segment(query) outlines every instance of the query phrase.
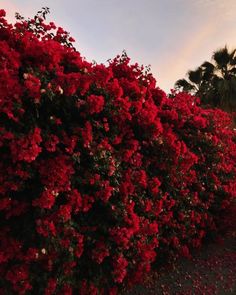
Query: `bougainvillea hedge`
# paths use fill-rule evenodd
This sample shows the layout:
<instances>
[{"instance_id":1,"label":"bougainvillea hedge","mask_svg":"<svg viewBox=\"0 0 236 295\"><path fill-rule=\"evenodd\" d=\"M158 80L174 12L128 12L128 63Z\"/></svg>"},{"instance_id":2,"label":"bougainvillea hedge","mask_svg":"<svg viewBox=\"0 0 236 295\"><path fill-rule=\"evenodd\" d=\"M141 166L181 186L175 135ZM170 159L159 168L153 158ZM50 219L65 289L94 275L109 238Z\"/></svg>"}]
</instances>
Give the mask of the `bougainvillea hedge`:
<instances>
[{"instance_id":1,"label":"bougainvillea hedge","mask_svg":"<svg viewBox=\"0 0 236 295\"><path fill-rule=\"evenodd\" d=\"M56 28L54 23L45 24L43 18L38 15L32 20L21 19L13 26L7 23L4 10L0 10L0 200L0 294L115 294L122 284L135 284L149 271L152 263L164 252L174 255L190 255L189 249L200 246L207 232L217 230L218 216L231 205L235 196L235 166L236 154L235 131L230 127L231 119L229 115L219 110L205 110L200 107L198 99L185 93L174 94L169 99L164 92L158 88L152 75L137 64L131 64L125 53L110 61L107 66L88 62L70 45L73 40L62 28Z\"/></svg>"}]
</instances>

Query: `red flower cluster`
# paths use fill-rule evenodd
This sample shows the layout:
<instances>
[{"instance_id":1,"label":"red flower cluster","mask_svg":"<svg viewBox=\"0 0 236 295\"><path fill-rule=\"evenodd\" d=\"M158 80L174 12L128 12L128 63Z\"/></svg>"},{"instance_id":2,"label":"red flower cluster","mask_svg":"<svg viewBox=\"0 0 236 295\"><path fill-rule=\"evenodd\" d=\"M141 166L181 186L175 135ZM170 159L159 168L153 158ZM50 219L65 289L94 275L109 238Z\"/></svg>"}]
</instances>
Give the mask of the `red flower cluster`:
<instances>
[{"instance_id":1,"label":"red flower cluster","mask_svg":"<svg viewBox=\"0 0 236 295\"><path fill-rule=\"evenodd\" d=\"M92 114L99 113L103 110L104 104L104 100L103 96L90 95L90 97L89 95L87 99L88 107L88 113Z\"/></svg>"},{"instance_id":2,"label":"red flower cluster","mask_svg":"<svg viewBox=\"0 0 236 295\"><path fill-rule=\"evenodd\" d=\"M28 21L22 19L12 26L4 18L5 12L0 10L0 216L0 272L0 294L25 294L29 292L41 294L115 294L122 283L132 284L138 282L150 270L152 262L163 252L189 256L193 247L199 247L208 232L217 229L218 216L231 205L236 194L236 133L230 126L231 117L220 110L207 110L200 107L197 99L185 93L173 94L170 98L156 86L156 82L152 75L137 64L132 65L125 53L110 61L107 66L86 62L71 45L68 33L51 23L46 25L40 16Z\"/></svg>"}]
</instances>

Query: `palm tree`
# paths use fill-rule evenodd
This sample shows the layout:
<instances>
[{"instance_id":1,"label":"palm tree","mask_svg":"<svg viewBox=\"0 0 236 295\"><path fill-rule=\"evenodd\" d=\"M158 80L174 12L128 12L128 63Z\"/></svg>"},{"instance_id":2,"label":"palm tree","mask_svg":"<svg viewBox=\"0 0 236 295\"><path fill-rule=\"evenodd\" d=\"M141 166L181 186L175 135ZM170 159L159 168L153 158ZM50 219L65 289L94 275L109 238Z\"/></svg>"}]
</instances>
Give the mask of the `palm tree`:
<instances>
[{"instance_id":1,"label":"palm tree","mask_svg":"<svg viewBox=\"0 0 236 295\"><path fill-rule=\"evenodd\" d=\"M195 70L187 72L188 79L182 79L178 80L175 84L175 89L178 91L186 91L197 96L201 97L202 103L204 105L210 105L214 107L219 107L227 111L231 111L236 110L236 48L230 52L226 46L219 50L214 52L212 58L212 62L205 61L202 65Z\"/></svg>"}]
</instances>

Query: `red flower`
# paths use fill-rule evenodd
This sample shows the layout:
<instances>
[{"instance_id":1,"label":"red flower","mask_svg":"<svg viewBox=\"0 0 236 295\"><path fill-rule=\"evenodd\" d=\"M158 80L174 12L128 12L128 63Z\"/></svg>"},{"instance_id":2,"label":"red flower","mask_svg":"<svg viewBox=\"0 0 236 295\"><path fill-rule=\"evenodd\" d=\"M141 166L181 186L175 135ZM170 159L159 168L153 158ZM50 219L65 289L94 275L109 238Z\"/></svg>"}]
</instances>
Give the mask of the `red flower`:
<instances>
[{"instance_id":1,"label":"red flower","mask_svg":"<svg viewBox=\"0 0 236 295\"><path fill-rule=\"evenodd\" d=\"M6 15L6 13L4 9L0 9L0 17L5 17Z\"/></svg>"},{"instance_id":2,"label":"red flower","mask_svg":"<svg viewBox=\"0 0 236 295\"><path fill-rule=\"evenodd\" d=\"M64 221L67 221L71 219L71 209L72 209L70 205L61 205L58 212L58 215L63 218Z\"/></svg>"},{"instance_id":3,"label":"red flower","mask_svg":"<svg viewBox=\"0 0 236 295\"><path fill-rule=\"evenodd\" d=\"M109 251L107 247L104 242L100 241L96 243L95 247L92 252L92 259L96 261L99 264L101 264L105 257L109 256Z\"/></svg>"},{"instance_id":4,"label":"red flower","mask_svg":"<svg viewBox=\"0 0 236 295\"><path fill-rule=\"evenodd\" d=\"M89 146L93 139L92 127L90 122L87 121L85 124L85 126L81 132L84 143L84 146L87 147Z\"/></svg>"},{"instance_id":5,"label":"red flower","mask_svg":"<svg viewBox=\"0 0 236 295\"><path fill-rule=\"evenodd\" d=\"M113 267L114 269L112 273L114 277L114 281L120 283L124 280L125 277L127 272L126 268L128 265L128 263L126 259L122 256L116 256L118 257L114 257L113 262Z\"/></svg>"},{"instance_id":6,"label":"red flower","mask_svg":"<svg viewBox=\"0 0 236 295\"><path fill-rule=\"evenodd\" d=\"M35 103L39 103L40 102L40 98L41 94L40 91L41 83L39 79L31 74L25 73L24 75L25 83L25 87L27 90L29 96L33 98Z\"/></svg>"},{"instance_id":7,"label":"red flower","mask_svg":"<svg viewBox=\"0 0 236 295\"><path fill-rule=\"evenodd\" d=\"M53 295L55 292L57 284L57 280L53 278L50 278L48 281L47 286L44 292L45 295Z\"/></svg>"},{"instance_id":8,"label":"red flower","mask_svg":"<svg viewBox=\"0 0 236 295\"><path fill-rule=\"evenodd\" d=\"M87 99L88 107L88 111L90 114L99 113L103 110L104 104L104 100L103 96L90 95Z\"/></svg>"},{"instance_id":9,"label":"red flower","mask_svg":"<svg viewBox=\"0 0 236 295\"><path fill-rule=\"evenodd\" d=\"M49 191L51 190L45 190L47 191L43 191L39 198L34 200L33 199L32 205L47 209L51 209L55 202L55 200L57 193L55 192Z\"/></svg>"},{"instance_id":10,"label":"red flower","mask_svg":"<svg viewBox=\"0 0 236 295\"><path fill-rule=\"evenodd\" d=\"M39 145L42 141L41 134L40 136L41 131L39 128L35 128L33 133L30 134L17 140L12 141L12 142L10 146L13 159L13 161L23 161L30 162L34 161L39 154L42 150L42 149Z\"/></svg>"},{"instance_id":11,"label":"red flower","mask_svg":"<svg viewBox=\"0 0 236 295\"><path fill-rule=\"evenodd\" d=\"M152 194L155 196L158 194L159 190L159 188L161 184L160 180L156 177L152 178L149 182L149 185L151 189Z\"/></svg>"}]
</instances>

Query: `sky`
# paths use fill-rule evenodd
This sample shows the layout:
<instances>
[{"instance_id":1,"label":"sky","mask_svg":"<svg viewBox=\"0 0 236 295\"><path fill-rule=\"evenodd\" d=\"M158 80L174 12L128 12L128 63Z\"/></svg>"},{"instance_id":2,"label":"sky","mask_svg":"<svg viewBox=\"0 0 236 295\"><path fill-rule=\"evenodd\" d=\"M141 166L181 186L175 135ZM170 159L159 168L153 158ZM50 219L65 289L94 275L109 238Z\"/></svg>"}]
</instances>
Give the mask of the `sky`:
<instances>
[{"instance_id":1,"label":"sky","mask_svg":"<svg viewBox=\"0 0 236 295\"><path fill-rule=\"evenodd\" d=\"M106 0L0 0L0 8L5 9L7 13L7 18L10 22L14 21L15 11L26 17L33 17L37 11L46 6L50 8L50 14L47 21L53 21L59 26L70 32L72 37L76 39L75 48L89 61L95 61L99 63L106 63L108 59L113 58L125 49L132 62L137 62L146 66L151 65L151 71L156 79L159 87L169 93L177 79L186 77L187 70L193 70L206 60L210 60L213 52L226 45L231 49L236 48L236 0Z\"/></svg>"}]
</instances>

